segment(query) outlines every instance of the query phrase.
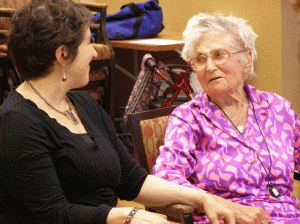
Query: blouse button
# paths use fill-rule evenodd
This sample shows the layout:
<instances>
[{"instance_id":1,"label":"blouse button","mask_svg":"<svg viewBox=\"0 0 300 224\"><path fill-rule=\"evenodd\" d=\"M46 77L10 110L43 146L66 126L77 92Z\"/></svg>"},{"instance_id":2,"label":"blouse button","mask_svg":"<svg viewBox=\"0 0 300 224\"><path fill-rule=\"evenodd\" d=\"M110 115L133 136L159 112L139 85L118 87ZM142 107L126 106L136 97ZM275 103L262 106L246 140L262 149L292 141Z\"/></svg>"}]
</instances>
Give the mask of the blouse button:
<instances>
[{"instance_id":1,"label":"blouse button","mask_svg":"<svg viewBox=\"0 0 300 224\"><path fill-rule=\"evenodd\" d=\"M249 162L252 164L253 162L254 164L254 160L252 158Z\"/></svg>"}]
</instances>

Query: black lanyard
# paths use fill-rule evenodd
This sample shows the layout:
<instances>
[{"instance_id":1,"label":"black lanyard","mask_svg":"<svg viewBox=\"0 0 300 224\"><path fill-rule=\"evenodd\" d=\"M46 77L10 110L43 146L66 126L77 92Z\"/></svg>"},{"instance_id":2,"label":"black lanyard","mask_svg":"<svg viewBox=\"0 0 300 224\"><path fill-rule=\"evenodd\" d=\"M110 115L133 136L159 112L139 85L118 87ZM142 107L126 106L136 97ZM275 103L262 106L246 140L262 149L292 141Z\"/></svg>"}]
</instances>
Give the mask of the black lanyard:
<instances>
[{"instance_id":1,"label":"black lanyard","mask_svg":"<svg viewBox=\"0 0 300 224\"><path fill-rule=\"evenodd\" d=\"M276 198L280 197L280 194L274 185L272 184L270 176L272 165L272 160L269 148L264 135L261 129L257 118L256 115L253 103L250 96L249 97L251 104L253 113L260 132L262 136L267 147L270 160L270 164L269 173L267 171L264 165L260 159L258 154L256 151L257 158L262 165L266 173L268 180L267 178L268 184L268 188L269 192L272 197ZM218 107L231 123L238 132L244 138L243 134L232 121L222 108L215 102L213 101L214 104Z\"/></svg>"}]
</instances>

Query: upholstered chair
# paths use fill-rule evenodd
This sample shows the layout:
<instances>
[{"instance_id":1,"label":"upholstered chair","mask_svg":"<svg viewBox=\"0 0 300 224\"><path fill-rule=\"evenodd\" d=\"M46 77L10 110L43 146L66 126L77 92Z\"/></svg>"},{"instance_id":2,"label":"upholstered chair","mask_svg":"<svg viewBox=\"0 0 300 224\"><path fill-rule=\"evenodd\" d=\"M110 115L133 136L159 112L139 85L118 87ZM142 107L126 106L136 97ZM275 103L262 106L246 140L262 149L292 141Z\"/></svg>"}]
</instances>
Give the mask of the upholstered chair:
<instances>
[{"instance_id":1,"label":"upholstered chair","mask_svg":"<svg viewBox=\"0 0 300 224\"><path fill-rule=\"evenodd\" d=\"M166 108L162 108L129 115L128 120L135 155L134 156L138 161L142 167L146 169L148 173L152 174L152 168L159 153L159 148L164 142L164 137L167 125L168 120L171 113L175 107L170 107ZM192 214L195 210L190 206L179 204L175 204L164 207L146 207L146 210L157 212L169 216L167 217L173 221L176 221L183 224L193 224L193 218Z\"/></svg>"}]
</instances>

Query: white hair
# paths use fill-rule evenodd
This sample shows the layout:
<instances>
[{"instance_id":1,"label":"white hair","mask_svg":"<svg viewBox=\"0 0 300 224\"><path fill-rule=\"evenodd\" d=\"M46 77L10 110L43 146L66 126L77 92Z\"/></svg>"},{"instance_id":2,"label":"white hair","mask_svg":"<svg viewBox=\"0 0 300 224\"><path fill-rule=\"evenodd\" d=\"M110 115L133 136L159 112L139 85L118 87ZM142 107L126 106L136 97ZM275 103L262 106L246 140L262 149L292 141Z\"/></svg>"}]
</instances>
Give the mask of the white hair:
<instances>
[{"instance_id":1,"label":"white hair","mask_svg":"<svg viewBox=\"0 0 300 224\"><path fill-rule=\"evenodd\" d=\"M185 43L183 49L182 53L182 57L185 61L189 62L195 55L195 49L198 42L201 37L207 33L218 32L230 33L237 37L232 41L236 42L234 44L243 50L247 50L251 51L252 55L252 64L249 73L245 75L245 79L251 79L255 75L254 70L253 63L257 56L255 45L255 41L258 36L253 30L251 26L247 25L247 21L241 18L238 18L231 15L229 16L225 16L219 13L207 14L209 13L199 13L191 18L188 22L186 28L183 33L183 38Z\"/></svg>"}]
</instances>

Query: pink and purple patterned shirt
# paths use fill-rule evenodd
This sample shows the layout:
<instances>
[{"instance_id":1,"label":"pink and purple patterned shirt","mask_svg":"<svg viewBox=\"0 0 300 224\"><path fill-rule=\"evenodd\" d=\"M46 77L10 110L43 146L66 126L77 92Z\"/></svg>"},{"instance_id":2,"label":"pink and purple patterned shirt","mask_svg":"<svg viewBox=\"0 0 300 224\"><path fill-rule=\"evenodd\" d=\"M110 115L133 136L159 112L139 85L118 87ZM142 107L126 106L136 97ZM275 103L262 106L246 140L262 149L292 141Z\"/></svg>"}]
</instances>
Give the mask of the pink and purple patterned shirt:
<instances>
[{"instance_id":1,"label":"pink and purple patterned shirt","mask_svg":"<svg viewBox=\"0 0 300 224\"><path fill-rule=\"evenodd\" d=\"M202 189L210 193L230 200L237 203L252 206L261 206L270 216L273 223L300 223L300 212L297 207L299 202L292 194L294 170L300 170L300 122L297 114L293 111L289 102L282 97L272 93L260 91L249 85L245 84L245 88L250 97L248 111L247 122L243 136L238 132L219 109L209 101L205 92L198 93L194 99L176 108L171 115L166 132L164 145L160 147L160 154L154 167L154 175L187 187ZM266 172L270 173L271 183L275 185L281 196L277 199L271 196L268 190L268 180ZM210 223L206 216L195 216L195 223ZM269 156L268 147L270 152Z\"/></svg>"}]
</instances>

